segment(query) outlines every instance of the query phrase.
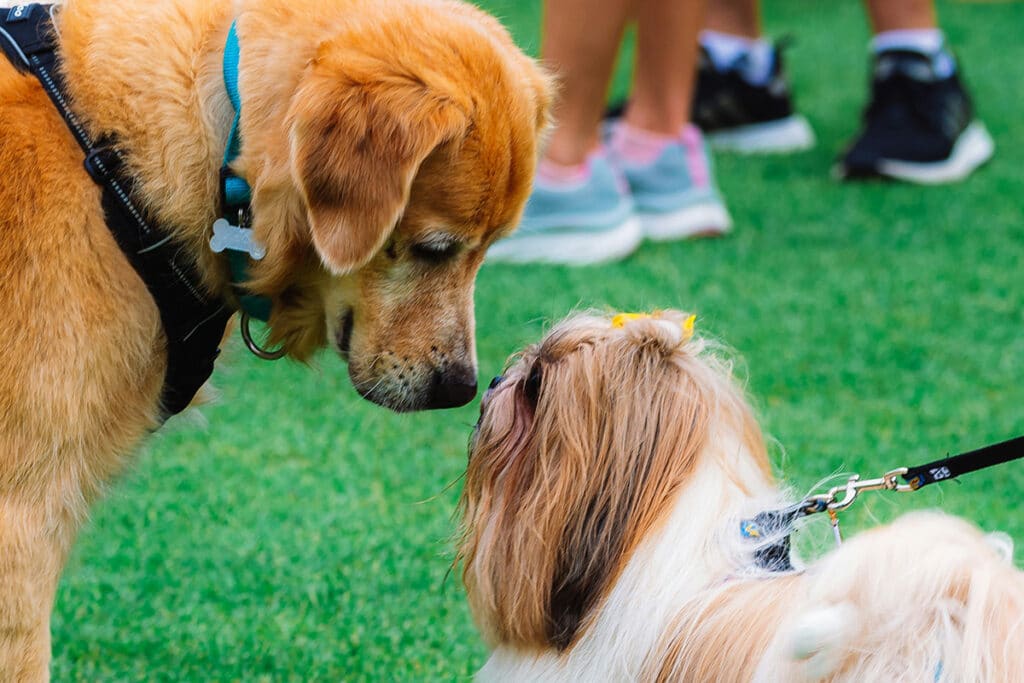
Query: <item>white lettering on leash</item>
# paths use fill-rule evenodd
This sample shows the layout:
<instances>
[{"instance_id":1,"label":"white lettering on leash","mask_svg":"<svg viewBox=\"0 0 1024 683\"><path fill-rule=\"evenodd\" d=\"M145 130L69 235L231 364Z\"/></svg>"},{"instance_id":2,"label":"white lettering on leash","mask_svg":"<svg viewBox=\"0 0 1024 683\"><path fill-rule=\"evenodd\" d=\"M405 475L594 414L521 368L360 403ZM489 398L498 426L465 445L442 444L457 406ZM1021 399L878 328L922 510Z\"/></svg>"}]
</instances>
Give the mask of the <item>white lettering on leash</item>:
<instances>
[{"instance_id":1,"label":"white lettering on leash","mask_svg":"<svg viewBox=\"0 0 1024 683\"><path fill-rule=\"evenodd\" d=\"M951 474L950 470L946 467L942 466L944 467L934 468L929 471L934 481L937 481L945 479L950 478Z\"/></svg>"}]
</instances>

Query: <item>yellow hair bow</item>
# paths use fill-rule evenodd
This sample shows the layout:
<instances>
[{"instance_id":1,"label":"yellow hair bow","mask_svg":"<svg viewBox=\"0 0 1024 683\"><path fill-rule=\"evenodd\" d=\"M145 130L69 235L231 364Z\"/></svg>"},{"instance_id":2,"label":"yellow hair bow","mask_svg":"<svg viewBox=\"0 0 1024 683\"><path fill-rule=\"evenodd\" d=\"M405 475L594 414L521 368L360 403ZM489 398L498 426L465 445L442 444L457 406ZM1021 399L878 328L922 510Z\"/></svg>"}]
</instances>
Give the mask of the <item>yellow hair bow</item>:
<instances>
[{"instance_id":1,"label":"yellow hair bow","mask_svg":"<svg viewBox=\"0 0 1024 683\"><path fill-rule=\"evenodd\" d=\"M685 339L688 340L693 337L695 327L696 315L692 314L683 321L682 326Z\"/></svg>"},{"instance_id":2,"label":"yellow hair bow","mask_svg":"<svg viewBox=\"0 0 1024 683\"><path fill-rule=\"evenodd\" d=\"M656 312L652 314L642 313L619 313L612 318L611 323L613 328L621 329L630 321L649 318L660 319L660 312ZM696 315L690 315L681 323L684 339L686 342L693 337L695 327Z\"/></svg>"},{"instance_id":3,"label":"yellow hair bow","mask_svg":"<svg viewBox=\"0 0 1024 683\"><path fill-rule=\"evenodd\" d=\"M651 314L641 313L619 313L613 317L611 323L613 328L623 328L628 321L651 318Z\"/></svg>"}]
</instances>

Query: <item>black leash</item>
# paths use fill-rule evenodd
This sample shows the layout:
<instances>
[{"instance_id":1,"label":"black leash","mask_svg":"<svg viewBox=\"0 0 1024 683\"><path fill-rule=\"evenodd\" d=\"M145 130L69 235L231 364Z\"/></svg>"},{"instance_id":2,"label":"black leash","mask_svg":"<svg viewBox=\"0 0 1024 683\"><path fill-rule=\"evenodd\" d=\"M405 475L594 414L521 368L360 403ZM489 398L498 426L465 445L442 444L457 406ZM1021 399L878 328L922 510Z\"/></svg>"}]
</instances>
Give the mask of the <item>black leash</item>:
<instances>
[{"instance_id":1,"label":"black leash","mask_svg":"<svg viewBox=\"0 0 1024 683\"><path fill-rule=\"evenodd\" d=\"M956 478L965 474L1024 458L1024 435L1007 441L987 446L955 456L951 456L926 464L910 468L901 477L914 491L936 482Z\"/></svg>"},{"instance_id":2,"label":"black leash","mask_svg":"<svg viewBox=\"0 0 1024 683\"><path fill-rule=\"evenodd\" d=\"M154 223L151 217L132 200L135 183L111 139L92 141L81 122L70 108L60 68L50 6L33 3L0 9L0 47L15 67L36 77L66 123L68 128L85 154L84 167L92 179L103 188L102 203L107 225L121 249L143 281L158 307L167 343L167 368L161 396L162 420L183 411L212 373L227 323L233 311L218 298L209 296L195 267L187 258L182 258L180 246L171 239L171 232Z\"/></svg>"},{"instance_id":3,"label":"black leash","mask_svg":"<svg viewBox=\"0 0 1024 683\"><path fill-rule=\"evenodd\" d=\"M912 492L932 483L953 479L966 474L1024 458L1024 436L913 467L891 470L878 479L862 480L858 474L850 477L846 483L832 488L827 493L814 495L786 508L761 512L751 519L741 521L741 536L759 543L754 552L755 565L769 572L785 572L793 570L790 553L792 527L799 518L824 512L829 514L837 542L841 542L837 514L851 506L861 491L882 490L901 492ZM897 482L901 477L905 484Z\"/></svg>"}]
</instances>

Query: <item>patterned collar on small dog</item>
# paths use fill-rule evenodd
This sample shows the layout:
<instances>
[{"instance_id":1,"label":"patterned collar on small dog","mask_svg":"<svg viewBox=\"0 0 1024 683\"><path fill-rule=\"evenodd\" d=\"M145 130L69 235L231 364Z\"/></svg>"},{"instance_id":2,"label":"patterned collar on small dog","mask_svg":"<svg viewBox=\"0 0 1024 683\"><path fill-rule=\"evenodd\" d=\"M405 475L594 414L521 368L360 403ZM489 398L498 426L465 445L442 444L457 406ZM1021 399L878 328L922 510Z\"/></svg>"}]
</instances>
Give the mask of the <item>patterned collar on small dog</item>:
<instances>
[{"instance_id":1,"label":"patterned collar on small dog","mask_svg":"<svg viewBox=\"0 0 1024 683\"><path fill-rule=\"evenodd\" d=\"M795 571L791 561L791 536L794 522L800 515L800 509L787 508L783 510L761 512L751 519L740 520L740 535L756 545L753 554L755 565L759 569L773 573L783 573Z\"/></svg>"}]
</instances>

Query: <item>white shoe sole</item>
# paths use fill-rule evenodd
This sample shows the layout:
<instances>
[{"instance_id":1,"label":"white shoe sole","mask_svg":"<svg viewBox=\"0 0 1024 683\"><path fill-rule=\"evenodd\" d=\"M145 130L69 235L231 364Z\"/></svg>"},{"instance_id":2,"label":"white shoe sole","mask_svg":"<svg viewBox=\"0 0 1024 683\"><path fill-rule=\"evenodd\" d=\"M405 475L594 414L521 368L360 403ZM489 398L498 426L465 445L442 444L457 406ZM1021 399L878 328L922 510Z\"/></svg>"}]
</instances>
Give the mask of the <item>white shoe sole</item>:
<instances>
[{"instance_id":1,"label":"white shoe sole","mask_svg":"<svg viewBox=\"0 0 1024 683\"><path fill-rule=\"evenodd\" d=\"M704 236L718 236L726 233L732 228L732 220L724 206L717 202L694 205L671 213L639 213L640 222L643 227L643 233L649 239L656 242L671 241Z\"/></svg>"},{"instance_id":2,"label":"white shoe sole","mask_svg":"<svg viewBox=\"0 0 1024 683\"><path fill-rule=\"evenodd\" d=\"M878 173L895 179L922 184L941 184L955 182L962 180L991 158L994 152L994 142L984 125L979 121L974 121L962 133L955 144L949 158L941 162L919 163L894 160L882 160L878 166Z\"/></svg>"},{"instance_id":3,"label":"white shoe sole","mask_svg":"<svg viewBox=\"0 0 1024 683\"><path fill-rule=\"evenodd\" d=\"M644 235L640 221L637 217L632 216L613 229L598 233L542 233L526 236L514 236L491 245L486 257L487 263L537 263L581 266L598 264L621 260L635 251L641 245Z\"/></svg>"},{"instance_id":4,"label":"white shoe sole","mask_svg":"<svg viewBox=\"0 0 1024 683\"><path fill-rule=\"evenodd\" d=\"M801 115L795 114L784 119L763 123L746 125L706 134L706 138L713 149L748 154L770 154L795 152L812 148L815 143L815 135L807 119Z\"/></svg>"}]
</instances>

